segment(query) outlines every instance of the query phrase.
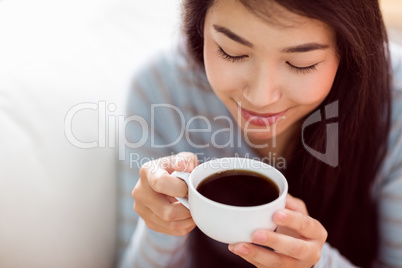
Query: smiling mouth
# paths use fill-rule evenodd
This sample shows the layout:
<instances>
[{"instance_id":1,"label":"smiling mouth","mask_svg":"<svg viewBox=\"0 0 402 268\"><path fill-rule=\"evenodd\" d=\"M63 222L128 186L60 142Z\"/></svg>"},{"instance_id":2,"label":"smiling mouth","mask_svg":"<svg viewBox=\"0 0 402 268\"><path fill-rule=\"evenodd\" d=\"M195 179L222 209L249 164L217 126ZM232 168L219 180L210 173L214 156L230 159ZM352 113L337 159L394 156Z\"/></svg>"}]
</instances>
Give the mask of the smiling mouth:
<instances>
[{"instance_id":1,"label":"smiling mouth","mask_svg":"<svg viewBox=\"0 0 402 268\"><path fill-rule=\"evenodd\" d=\"M268 113L262 114L247 110L238 105L238 109L239 109L242 116L249 124L252 124L256 126L260 126L264 127L272 125L276 123L285 116L287 110L277 113Z\"/></svg>"}]
</instances>

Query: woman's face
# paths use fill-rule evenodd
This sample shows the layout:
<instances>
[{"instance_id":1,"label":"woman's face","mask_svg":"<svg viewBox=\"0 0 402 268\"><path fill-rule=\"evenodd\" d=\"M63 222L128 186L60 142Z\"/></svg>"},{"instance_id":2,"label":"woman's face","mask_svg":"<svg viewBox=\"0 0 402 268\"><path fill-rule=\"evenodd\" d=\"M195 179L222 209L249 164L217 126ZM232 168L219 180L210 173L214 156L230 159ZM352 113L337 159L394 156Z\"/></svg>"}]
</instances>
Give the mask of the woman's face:
<instances>
[{"instance_id":1,"label":"woman's face","mask_svg":"<svg viewBox=\"0 0 402 268\"><path fill-rule=\"evenodd\" d=\"M335 38L333 31L322 22L297 15L274 3L273 22L269 22L258 17L249 11L237 0L216 0L214 5L208 11L205 19L204 34L204 58L207 77L215 93L227 107L249 140L256 144L266 143L274 137L288 131L292 131L302 118L315 109L326 97L330 91L336 74L339 62L336 51Z\"/></svg>"}]
</instances>

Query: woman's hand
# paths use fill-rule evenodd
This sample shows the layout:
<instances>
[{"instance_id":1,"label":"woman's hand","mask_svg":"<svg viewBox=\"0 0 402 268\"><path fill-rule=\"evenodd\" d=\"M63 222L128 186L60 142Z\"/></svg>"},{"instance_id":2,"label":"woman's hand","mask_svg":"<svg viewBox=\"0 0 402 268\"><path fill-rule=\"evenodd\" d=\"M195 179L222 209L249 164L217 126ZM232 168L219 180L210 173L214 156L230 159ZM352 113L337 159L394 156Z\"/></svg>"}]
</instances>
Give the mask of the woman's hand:
<instances>
[{"instance_id":1,"label":"woman's hand","mask_svg":"<svg viewBox=\"0 0 402 268\"><path fill-rule=\"evenodd\" d=\"M277 232L265 230L258 230L253 233L252 238L252 243L272 248L274 251L249 243L238 243L233 245L229 245L229 250L240 256L249 262L258 267L311 267L319 261L321 254L321 249L327 238L327 232L321 223L309 216L304 202L288 194L285 209L276 212L273 217L274 221L278 226Z\"/></svg>"},{"instance_id":2,"label":"woman's hand","mask_svg":"<svg viewBox=\"0 0 402 268\"><path fill-rule=\"evenodd\" d=\"M176 155L165 157L152 161L148 162L141 167L140 172L140 177L131 194L135 200L134 205L134 209L141 217L149 228L158 232L173 235L187 235L195 226L189 210L176 200L174 197L185 197L187 194L187 186L185 182L175 177L170 175L174 171L182 171L191 172L198 164L198 160L196 154L184 152Z\"/></svg>"}]
</instances>

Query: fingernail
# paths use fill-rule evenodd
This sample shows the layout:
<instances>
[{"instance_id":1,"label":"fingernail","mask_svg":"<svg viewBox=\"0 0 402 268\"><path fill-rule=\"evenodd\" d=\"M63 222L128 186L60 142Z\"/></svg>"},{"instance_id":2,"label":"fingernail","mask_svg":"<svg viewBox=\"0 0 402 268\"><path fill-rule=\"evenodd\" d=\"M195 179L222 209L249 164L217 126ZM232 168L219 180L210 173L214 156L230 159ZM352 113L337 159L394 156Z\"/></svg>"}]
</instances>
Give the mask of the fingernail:
<instances>
[{"instance_id":1,"label":"fingernail","mask_svg":"<svg viewBox=\"0 0 402 268\"><path fill-rule=\"evenodd\" d=\"M280 222L284 222L286 219L286 213L282 211L278 211L280 212L277 212L275 216L277 221Z\"/></svg>"},{"instance_id":2,"label":"fingernail","mask_svg":"<svg viewBox=\"0 0 402 268\"><path fill-rule=\"evenodd\" d=\"M253 238L252 236L254 242L258 243L262 243L266 242L267 238L267 236L265 232L263 231L256 231L253 236Z\"/></svg>"},{"instance_id":3,"label":"fingernail","mask_svg":"<svg viewBox=\"0 0 402 268\"><path fill-rule=\"evenodd\" d=\"M246 245L242 244L241 245L237 245L234 249L234 252L241 255L247 255L249 253L249 249Z\"/></svg>"},{"instance_id":4,"label":"fingernail","mask_svg":"<svg viewBox=\"0 0 402 268\"><path fill-rule=\"evenodd\" d=\"M229 244L229 245L228 249L233 252L234 250L234 245L233 244Z\"/></svg>"}]
</instances>

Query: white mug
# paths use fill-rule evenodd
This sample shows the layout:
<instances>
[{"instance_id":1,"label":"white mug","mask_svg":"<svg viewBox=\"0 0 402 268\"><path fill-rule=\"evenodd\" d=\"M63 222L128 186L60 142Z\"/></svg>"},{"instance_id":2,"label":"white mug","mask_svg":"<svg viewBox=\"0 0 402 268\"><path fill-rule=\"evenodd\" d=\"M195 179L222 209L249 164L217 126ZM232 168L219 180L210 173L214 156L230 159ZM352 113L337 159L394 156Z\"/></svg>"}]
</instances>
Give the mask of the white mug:
<instances>
[{"instance_id":1,"label":"white mug","mask_svg":"<svg viewBox=\"0 0 402 268\"><path fill-rule=\"evenodd\" d=\"M173 171L172 175L182 179L188 184L188 198L175 198L190 210L193 220L201 231L211 238L221 242L230 244L240 242L251 242L251 235L255 230L260 229L274 230L276 226L272 219L274 212L285 207L288 184L283 174L273 167L260 161L244 158L232 157L234 158L221 158L208 161L196 167L191 173ZM207 198L197 191L197 186L206 178L213 174L229 170L243 170L255 172L271 179L277 186L279 190L279 197L273 201L262 205L245 207L227 205L219 203Z\"/></svg>"}]
</instances>

